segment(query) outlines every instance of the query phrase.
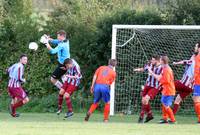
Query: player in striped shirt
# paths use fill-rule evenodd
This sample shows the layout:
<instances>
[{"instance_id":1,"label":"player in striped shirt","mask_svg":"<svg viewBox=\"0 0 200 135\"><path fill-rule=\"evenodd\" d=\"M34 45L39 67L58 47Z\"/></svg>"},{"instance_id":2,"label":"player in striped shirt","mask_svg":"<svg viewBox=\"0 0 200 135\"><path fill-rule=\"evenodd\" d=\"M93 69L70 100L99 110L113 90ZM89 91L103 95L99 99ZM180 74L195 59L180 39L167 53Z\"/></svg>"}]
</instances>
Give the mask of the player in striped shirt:
<instances>
[{"instance_id":1,"label":"player in striped shirt","mask_svg":"<svg viewBox=\"0 0 200 135\"><path fill-rule=\"evenodd\" d=\"M10 106L10 110L11 116L15 117L19 117L19 114L16 113L16 109L19 107L20 107L25 104L29 101L29 99L26 93L23 89L22 87L22 83L24 83L27 81L23 78L24 72L24 65L27 64L28 58L27 60L27 56L23 54L23 55L20 56L20 61L17 63L11 66L7 71L9 75L9 76L8 91L9 94L12 99Z\"/></svg>"},{"instance_id":2,"label":"player in striped shirt","mask_svg":"<svg viewBox=\"0 0 200 135\"><path fill-rule=\"evenodd\" d=\"M68 108L68 112L66 113L65 118L69 117L73 115L73 112L72 105L70 97L73 93L73 92L77 90L80 83L80 81L82 77L79 65L78 64L74 59L67 58L64 62L65 67L67 71L63 78L63 81L64 83L60 90L58 98L58 110L57 114L59 115L60 114L62 110L62 106L63 98L65 98L67 107Z\"/></svg>"},{"instance_id":3,"label":"player in striped shirt","mask_svg":"<svg viewBox=\"0 0 200 135\"><path fill-rule=\"evenodd\" d=\"M169 65L168 66L169 60L170 59L166 56L161 56L161 62L163 69L162 73L159 75L155 74L150 68L148 70L150 75L151 75L157 79L162 87L162 95L161 99L162 107L162 113L163 118L160 122L161 124L163 123L167 123L174 124L176 121L175 117L173 113L173 111L170 106L171 106L174 99L175 93L176 92L174 82L174 77L173 72ZM170 120L167 119L170 118Z\"/></svg>"},{"instance_id":4,"label":"player in striped shirt","mask_svg":"<svg viewBox=\"0 0 200 135\"><path fill-rule=\"evenodd\" d=\"M198 123L200 123L200 42L198 42L195 46L195 51L197 54L194 59L195 64L194 65L194 85L193 98L195 111L197 115L198 119Z\"/></svg>"},{"instance_id":5,"label":"player in striped shirt","mask_svg":"<svg viewBox=\"0 0 200 135\"><path fill-rule=\"evenodd\" d=\"M174 102L173 113L176 114L180 107L180 103L189 95L193 92L193 88L194 74L194 59L195 55L193 55L190 60L184 60L177 62L173 62L173 65L185 65L185 70L183 76L181 80L176 80L175 83L175 88L178 93Z\"/></svg>"},{"instance_id":6,"label":"player in striped shirt","mask_svg":"<svg viewBox=\"0 0 200 135\"><path fill-rule=\"evenodd\" d=\"M94 94L94 100L92 105L91 105L89 110L86 115L85 120L86 121L88 121L91 114L95 111L98 106L99 103L101 99L105 102L104 111L104 122L108 122L110 109L110 86L114 81L116 77L116 73L114 70L115 65L116 67L117 61L114 59L110 59L108 63L108 66L101 66L96 70L94 75L93 77L92 84L90 90L91 93Z\"/></svg>"},{"instance_id":7,"label":"player in striped shirt","mask_svg":"<svg viewBox=\"0 0 200 135\"><path fill-rule=\"evenodd\" d=\"M157 79L156 81L156 78L150 75L148 75L145 86L142 92L142 105L140 115L138 121L138 123L148 122L153 119L153 116L151 108L149 101L154 99L155 97L159 92L160 88L159 87L159 83ZM143 68L138 68L133 70L139 72L148 71L148 68L150 68L155 74L160 75L162 71L162 66L160 64L160 56L156 55L152 57L151 62L150 64L145 65L145 67ZM147 114L145 121L144 120L144 115Z\"/></svg>"}]
</instances>

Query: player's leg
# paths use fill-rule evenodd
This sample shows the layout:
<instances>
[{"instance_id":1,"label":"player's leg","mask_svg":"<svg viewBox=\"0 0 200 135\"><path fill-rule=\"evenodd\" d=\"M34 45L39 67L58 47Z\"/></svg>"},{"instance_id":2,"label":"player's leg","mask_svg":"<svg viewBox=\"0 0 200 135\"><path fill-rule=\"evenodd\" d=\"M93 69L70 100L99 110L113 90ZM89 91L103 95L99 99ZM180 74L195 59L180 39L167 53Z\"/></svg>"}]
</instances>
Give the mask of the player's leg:
<instances>
[{"instance_id":1,"label":"player's leg","mask_svg":"<svg viewBox=\"0 0 200 135\"><path fill-rule=\"evenodd\" d=\"M151 121L149 120L153 120L154 117L153 116L152 110L151 109L150 100L153 100L159 92L159 90L155 88L151 88L151 90L150 88L147 94L143 99L143 103L145 106L145 112L147 115L146 120L145 118L145 123Z\"/></svg>"},{"instance_id":2,"label":"player's leg","mask_svg":"<svg viewBox=\"0 0 200 135\"><path fill-rule=\"evenodd\" d=\"M151 87L147 86L145 86L141 93L142 98L142 102L141 109L138 121L138 123L143 123L145 112L145 108L146 110L144 102L145 101L144 98L147 94L149 90Z\"/></svg>"},{"instance_id":3,"label":"player's leg","mask_svg":"<svg viewBox=\"0 0 200 135\"><path fill-rule=\"evenodd\" d=\"M181 98L180 94L178 94L175 99L174 103L173 110L174 115L177 113L180 108L180 103L182 102L182 98Z\"/></svg>"},{"instance_id":4,"label":"player's leg","mask_svg":"<svg viewBox=\"0 0 200 135\"><path fill-rule=\"evenodd\" d=\"M197 115L198 121L199 124L200 122L200 85L195 85L194 87L193 98L195 111Z\"/></svg>"},{"instance_id":5,"label":"player's leg","mask_svg":"<svg viewBox=\"0 0 200 135\"><path fill-rule=\"evenodd\" d=\"M103 86L101 90L102 96L103 101L105 102L104 111L104 122L108 122L109 118L110 108L110 91L109 86L105 85L106 86Z\"/></svg>"},{"instance_id":6,"label":"player's leg","mask_svg":"<svg viewBox=\"0 0 200 135\"><path fill-rule=\"evenodd\" d=\"M62 108L63 98L65 92L64 88L61 88L59 92L58 99L58 108L57 115L58 115L62 112ZM63 84L66 85L68 84Z\"/></svg>"},{"instance_id":7,"label":"player's leg","mask_svg":"<svg viewBox=\"0 0 200 135\"><path fill-rule=\"evenodd\" d=\"M29 99L25 92L22 88L16 88L15 90L15 94L14 105L13 103L11 107L12 113L10 114L14 117L18 117L19 116L16 112L16 109L20 107L29 102Z\"/></svg>"},{"instance_id":8,"label":"player's leg","mask_svg":"<svg viewBox=\"0 0 200 135\"><path fill-rule=\"evenodd\" d=\"M66 72L67 71L62 69L62 65L59 65L54 71L52 74L51 79L51 83L54 85L60 90L63 84L58 80L66 73Z\"/></svg>"},{"instance_id":9,"label":"player's leg","mask_svg":"<svg viewBox=\"0 0 200 135\"><path fill-rule=\"evenodd\" d=\"M164 121L159 122L162 123L166 123L168 117L171 119L167 122L171 123L175 123L176 122L175 117L171 108L170 107L172 104L174 96L164 96L162 95L161 99L162 107L163 115L163 119Z\"/></svg>"},{"instance_id":10,"label":"player's leg","mask_svg":"<svg viewBox=\"0 0 200 135\"><path fill-rule=\"evenodd\" d=\"M175 81L175 86L176 90L178 93L174 103L173 109L173 113L176 114L180 108L180 105L183 100L189 95L191 94L193 90L190 88L186 86L179 81Z\"/></svg>"},{"instance_id":11,"label":"player's leg","mask_svg":"<svg viewBox=\"0 0 200 135\"><path fill-rule=\"evenodd\" d=\"M65 118L67 118L73 115L73 109L71 101L71 98L70 98L73 93L73 92L77 90L77 86L76 86L69 84L68 83L68 87L67 87L65 92L64 97L66 101L66 106L67 104L68 111L65 116Z\"/></svg>"},{"instance_id":12,"label":"player's leg","mask_svg":"<svg viewBox=\"0 0 200 135\"><path fill-rule=\"evenodd\" d=\"M94 89L94 98L93 103L90 107L90 108L86 114L85 119L85 121L88 121L91 115L96 109L98 106L99 101L101 100L102 96L100 89L100 85L99 84L95 84Z\"/></svg>"}]
</instances>

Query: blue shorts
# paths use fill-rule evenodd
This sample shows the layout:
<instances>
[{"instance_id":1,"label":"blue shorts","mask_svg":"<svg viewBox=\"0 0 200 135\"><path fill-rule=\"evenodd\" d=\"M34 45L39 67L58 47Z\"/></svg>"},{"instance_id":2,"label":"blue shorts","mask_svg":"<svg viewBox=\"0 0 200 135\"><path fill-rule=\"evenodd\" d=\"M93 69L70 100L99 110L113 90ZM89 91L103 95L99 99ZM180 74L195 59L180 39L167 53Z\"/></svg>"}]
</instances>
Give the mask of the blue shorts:
<instances>
[{"instance_id":1,"label":"blue shorts","mask_svg":"<svg viewBox=\"0 0 200 135\"><path fill-rule=\"evenodd\" d=\"M200 85L194 85L193 97L194 96L200 96Z\"/></svg>"},{"instance_id":2,"label":"blue shorts","mask_svg":"<svg viewBox=\"0 0 200 135\"><path fill-rule=\"evenodd\" d=\"M110 101L110 89L109 85L101 84L95 84L94 89L94 103L98 103L102 98L105 103L106 103Z\"/></svg>"},{"instance_id":3,"label":"blue shorts","mask_svg":"<svg viewBox=\"0 0 200 135\"><path fill-rule=\"evenodd\" d=\"M174 96L166 96L162 95L161 99L161 103L165 105L166 106L171 106L174 99Z\"/></svg>"}]
</instances>

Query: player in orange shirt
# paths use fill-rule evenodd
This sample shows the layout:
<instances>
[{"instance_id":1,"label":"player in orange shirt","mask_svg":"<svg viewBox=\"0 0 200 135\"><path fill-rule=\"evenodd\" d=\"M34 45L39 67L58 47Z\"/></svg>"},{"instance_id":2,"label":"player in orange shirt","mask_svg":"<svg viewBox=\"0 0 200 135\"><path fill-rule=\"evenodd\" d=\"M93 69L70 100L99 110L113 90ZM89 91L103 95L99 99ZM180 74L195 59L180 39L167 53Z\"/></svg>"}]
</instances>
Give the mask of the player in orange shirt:
<instances>
[{"instance_id":1,"label":"player in orange shirt","mask_svg":"<svg viewBox=\"0 0 200 135\"><path fill-rule=\"evenodd\" d=\"M196 44L195 47L195 52L197 55L195 57L194 72L194 87L193 96L194 106L198 119L198 123L200 123L200 42Z\"/></svg>"},{"instance_id":2,"label":"player in orange shirt","mask_svg":"<svg viewBox=\"0 0 200 135\"><path fill-rule=\"evenodd\" d=\"M109 115L110 109L110 86L114 81L116 77L116 72L114 70L115 65L116 67L117 61L114 59L110 59L108 65L109 66L102 66L97 69L93 77L92 85L91 86L90 91L93 95L94 93L94 101L86 115L85 120L86 121L88 121L90 116L94 112L98 105L98 103L102 98L105 103L104 112L104 122L108 122Z\"/></svg>"},{"instance_id":3,"label":"player in orange shirt","mask_svg":"<svg viewBox=\"0 0 200 135\"><path fill-rule=\"evenodd\" d=\"M173 72L169 65L168 66L169 60L170 59L166 56L162 56L161 59L161 63L163 67L163 71L160 75L156 75L151 69L147 69L149 70L149 74L156 78L160 83L163 89L162 90L162 96L161 98L163 118L160 122L161 124L164 123L168 123L172 124L176 122L172 109L169 107L171 106L174 99L175 94L174 77ZM167 119L170 118L170 120Z\"/></svg>"}]
</instances>

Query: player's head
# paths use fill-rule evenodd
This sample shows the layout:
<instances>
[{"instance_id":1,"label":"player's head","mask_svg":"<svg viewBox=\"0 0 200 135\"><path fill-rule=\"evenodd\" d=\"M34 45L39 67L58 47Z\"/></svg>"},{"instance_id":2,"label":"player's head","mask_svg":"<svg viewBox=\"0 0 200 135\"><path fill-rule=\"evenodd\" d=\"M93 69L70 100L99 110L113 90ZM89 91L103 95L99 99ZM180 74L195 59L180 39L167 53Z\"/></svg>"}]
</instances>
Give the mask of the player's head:
<instances>
[{"instance_id":1,"label":"player's head","mask_svg":"<svg viewBox=\"0 0 200 135\"><path fill-rule=\"evenodd\" d=\"M168 64L169 63L169 59L167 55L163 55L162 57L161 55L160 61L162 65Z\"/></svg>"},{"instance_id":2,"label":"player's head","mask_svg":"<svg viewBox=\"0 0 200 135\"><path fill-rule=\"evenodd\" d=\"M200 42L197 42L195 46L195 51L194 49L196 56L199 52L200 54Z\"/></svg>"},{"instance_id":3,"label":"player's head","mask_svg":"<svg viewBox=\"0 0 200 135\"><path fill-rule=\"evenodd\" d=\"M152 65L157 65L160 61L160 56L158 55L153 55L151 61Z\"/></svg>"},{"instance_id":4,"label":"player's head","mask_svg":"<svg viewBox=\"0 0 200 135\"><path fill-rule=\"evenodd\" d=\"M61 41L65 40L66 38L67 40L67 33L63 30L61 30L57 32L57 39Z\"/></svg>"},{"instance_id":5,"label":"player's head","mask_svg":"<svg viewBox=\"0 0 200 135\"><path fill-rule=\"evenodd\" d=\"M28 58L26 54L22 54L20 57L20 63L24 64L23 65L27 64L28 60Z\"/></svg>"},{"instance_id":6,"label":"player's head","mask_svg":"<svg viewBox=\"0 0 200 135\"><path fill-rule=\"evenodd\" d=\"M68 58L64 60L64 64L67 69L74 67L73 66L73 60L69 58Z\"/></svg>"},{"instance_id":7,"label":"player's head","mask_svg":"<svg viewBox=\"0 0 200 135\"><path fill-rule=\"evenodd\" d=\"M109 59L108 65L114 67L117 65L117 60L115 59Z\"/></svg>"}]
</instances>

